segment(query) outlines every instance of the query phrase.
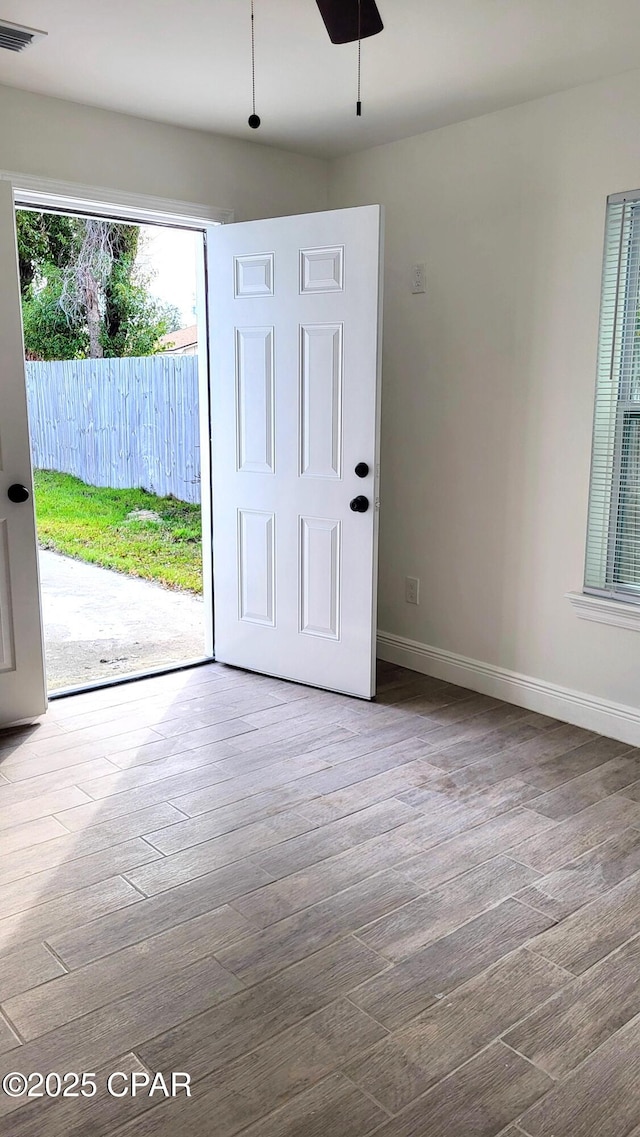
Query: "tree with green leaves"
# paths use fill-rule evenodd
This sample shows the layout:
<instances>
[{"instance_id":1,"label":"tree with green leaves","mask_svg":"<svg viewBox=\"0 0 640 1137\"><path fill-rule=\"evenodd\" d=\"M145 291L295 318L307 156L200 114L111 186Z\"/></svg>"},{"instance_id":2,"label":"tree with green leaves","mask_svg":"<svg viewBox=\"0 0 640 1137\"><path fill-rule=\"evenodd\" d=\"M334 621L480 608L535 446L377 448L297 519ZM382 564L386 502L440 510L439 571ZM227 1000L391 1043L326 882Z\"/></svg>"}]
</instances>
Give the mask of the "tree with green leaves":
<instances>
[{"instance_id":1,"label":"tree with green leaves","mask_svg":"<svg viewBox=\"0 0 640 1137\"><path fill-rule=\"evenodd\" d=\"M79 218L19 210L18 215L18 244L26 356L33 359L50 360L152 355L164 350L159 339L181 325L178 309L154 299L150 292L151 277L140 268L138 256L143 236L138 226L95 218Z\"/></svg>"}]
</instances>

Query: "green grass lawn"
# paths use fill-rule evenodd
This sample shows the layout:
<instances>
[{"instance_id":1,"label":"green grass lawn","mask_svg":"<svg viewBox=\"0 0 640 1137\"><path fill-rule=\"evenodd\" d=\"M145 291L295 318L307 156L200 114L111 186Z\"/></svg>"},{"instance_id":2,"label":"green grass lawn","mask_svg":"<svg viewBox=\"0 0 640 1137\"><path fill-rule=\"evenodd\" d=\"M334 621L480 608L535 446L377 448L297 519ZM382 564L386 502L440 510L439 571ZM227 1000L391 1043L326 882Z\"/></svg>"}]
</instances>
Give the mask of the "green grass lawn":
<instances>
[{"instance_id":1,"label":"green grass lawn","mask_svg":"<svg viewBox=\"0 0 640 1137\"><path fill-rule=\"evenodd\" d=\"M161 583L172 588L202 593L202 563L200 507L170 498L161 498L140 489L113 489L90 486L74 476L51 471L39 470L35 472L35 496L38 536L41 547L71 556L97 565ZM158 515L159 520L130 518L130 513L138 510L149 510Z\"/></svg>"}]
</instances>

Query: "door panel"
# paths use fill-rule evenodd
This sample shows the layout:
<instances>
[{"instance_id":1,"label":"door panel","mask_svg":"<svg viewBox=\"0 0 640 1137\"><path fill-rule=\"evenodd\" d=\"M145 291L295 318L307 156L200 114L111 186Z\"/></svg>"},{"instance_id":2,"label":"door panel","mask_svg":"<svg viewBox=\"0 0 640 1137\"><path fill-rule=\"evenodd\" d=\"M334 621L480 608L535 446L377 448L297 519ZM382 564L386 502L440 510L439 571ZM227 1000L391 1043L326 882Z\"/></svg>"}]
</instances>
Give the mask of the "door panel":
<instances>
[{"instance_id":1,"label":"door panel","mask_svg":"<svg viewBox=\"0 0 640 1137\"><path fill-rule=\"evenodd\" d=\"M47 704L45 682L32 479L28 425L13 195L10 182L0 179L0 383L0 726L43 714ZM27 487L31 496L25 503L12 503L6 494L14 482Z\"/></svg>"},{"instance_id":2,"label":"door panel","mask_svg":"<svg viewBox=\"0 0 640 1137\"><path fill-rule=\"evenodd\" d=\"M215 653L219 661L365 697L374 694L376 580L377 576L377 496L381 210L374 206L218 227L207 235L213 442ZM351 511L350 500L358 495L366 496L370 507L363 513ZM370 471L363 479L355 475L355 466L366 461Z\"/></svg>"}]
</instances>

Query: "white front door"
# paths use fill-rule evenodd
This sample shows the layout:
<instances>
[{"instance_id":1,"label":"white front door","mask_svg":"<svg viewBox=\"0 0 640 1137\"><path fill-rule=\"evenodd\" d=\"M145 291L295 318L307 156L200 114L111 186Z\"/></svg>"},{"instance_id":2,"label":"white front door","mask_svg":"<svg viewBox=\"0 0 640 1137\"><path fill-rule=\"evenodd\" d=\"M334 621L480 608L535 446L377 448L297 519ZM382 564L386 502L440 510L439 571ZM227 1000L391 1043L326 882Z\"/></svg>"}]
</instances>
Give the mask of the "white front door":
<instances>
[{"instance_id":1,"label":"white front door","mask_svg":"<svg viewBox=\"0 0 640 1137\"><path fill-rule=\"evenodd\" d=\"M9 181L0 180L0 726L28 719L43 713L47 704L45 682L29 433L28 428L13 194Z\"/></svg>"},{"instance_id":2,"label":"white front door","mask_svg":"<svg viewBox=\"0 0 640 1137\"><path fill-rule=\"evenodd\" d=\"M379 399L381 208L374 206L214 227L207 234L213 474L215 657L221 662L367 698L375 694L375 656L377 556L377 486Z\"/></svg>"}]
</instances>

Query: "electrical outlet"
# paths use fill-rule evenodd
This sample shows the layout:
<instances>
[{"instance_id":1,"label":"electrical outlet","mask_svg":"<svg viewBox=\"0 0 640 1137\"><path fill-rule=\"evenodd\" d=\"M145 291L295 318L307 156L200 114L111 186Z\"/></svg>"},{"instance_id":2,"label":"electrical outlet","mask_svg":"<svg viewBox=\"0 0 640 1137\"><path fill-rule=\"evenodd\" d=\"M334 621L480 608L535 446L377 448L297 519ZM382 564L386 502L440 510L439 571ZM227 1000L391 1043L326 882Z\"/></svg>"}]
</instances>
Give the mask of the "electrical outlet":
<instances>
[{"instance_id":1,"label":"electrical outlet","mask_svg":"<svg viewBox=\"0 0 640 1137\"><path fill-rule=\"evenodd\" d=\"M412 277L411 290L413 294L418 294L425 293L426 289L426 267L425 263L418 263L413 266L412 273Z\"/></svg>"},{"instance_id":2,"label":"electrical outlet","mask_svg":"<svg viewBox=\"0 0 640 1137\"><path fill-rule=\"evenodd\" d=\"M410 577L405 577L405 601L410 604L419 605L419 579Z\"/></svg>"}]
</instances>

